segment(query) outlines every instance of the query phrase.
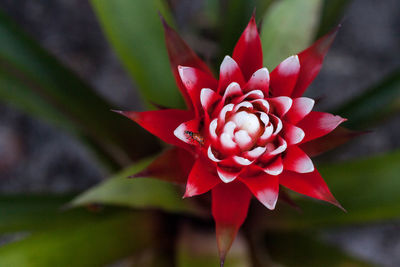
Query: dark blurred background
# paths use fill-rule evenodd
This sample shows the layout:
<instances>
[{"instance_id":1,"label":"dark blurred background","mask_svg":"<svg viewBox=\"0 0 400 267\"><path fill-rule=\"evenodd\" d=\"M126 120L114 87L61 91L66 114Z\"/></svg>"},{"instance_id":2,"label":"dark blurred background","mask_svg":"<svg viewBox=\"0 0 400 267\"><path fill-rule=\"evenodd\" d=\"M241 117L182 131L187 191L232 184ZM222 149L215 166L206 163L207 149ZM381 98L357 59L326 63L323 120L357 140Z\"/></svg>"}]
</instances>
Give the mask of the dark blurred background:
<instances>
[{"instance_id":1,"label":"dark blurred background","mask_svg":"<svg viewBox=\"0 0 400 267\"><path fill-rule=\"evenodd\" d=\"M89 3L82 0L44 0L28 1L0 0L0 8L20 25L43 46L93 86L103 96L109 99L118 108L137 110L143 109L133 82L124 71L103 35ZM47 124L17 110L4 103L0 103L0 189L1 193L79 192L105 178L108 173L81 144L70 136ZM308 91L308 95L321 98L320 109L330 109L356 96L369 87L400 66L400 0L353 0L347 8L344 16L343 25L331 50L328 55L321 73ZM383 266L400 266L400 221L386 224L347 228L326 233L325 238L333 243L338 244L354 254ZM379 128L372 128L373 132L358 138L335 153L335 158L341 160L381 153L400 148L400 115L387 121ZM202 8L203 1L182 0L173 2L179 29L189 42L196 40L191 34L189 24L200 23L196 13ZM202 49L212 49L212 44L205 41ZM355 188L354 194L363 194Z\"/></svg>"}]
</instances>

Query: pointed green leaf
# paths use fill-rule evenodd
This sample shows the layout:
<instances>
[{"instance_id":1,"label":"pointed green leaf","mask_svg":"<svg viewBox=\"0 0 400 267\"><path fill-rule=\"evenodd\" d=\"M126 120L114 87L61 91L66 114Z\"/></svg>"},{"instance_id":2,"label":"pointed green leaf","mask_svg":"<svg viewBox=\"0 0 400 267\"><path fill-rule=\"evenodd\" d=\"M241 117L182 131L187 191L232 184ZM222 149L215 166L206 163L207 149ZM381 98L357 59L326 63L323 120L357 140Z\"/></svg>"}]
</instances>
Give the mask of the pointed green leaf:
<instances>
[{"instance_id":1,"label":"pointed green leaf","mask_svg":"<svg viewBox=\"0 0 400 267\"><path fill-rule=\"evenodd\" d=\"M400 169L400 150L389 154L363 159L327 165L321 167L317 167L334 195L347 211L347 214L334 206L319 202L313 202L302 197L297 198L296 201L304 212L300 213L283 205L279 205L276 212L270 213L265 221L269 227L284 229L296 229L320 227L349 224L379 221L400 218L400 193L399 195L400 181L399 177Z\"/></svg>"},{"instance_id":2,"label":"pointed green leaf","mask_svg":"<svg viewBox=\"0 0 400 267\"><path fill-rule=\"evenodd\" d=\"M150 163L152 160L145 160L126 169L120 173L98 185L92 188L75 198L71 203L72 206L79 206L91 204L101 204L139 208L156 208L171 212L197 213L191 203L188 199L182 200L183 192L178 191L179 188L175 185L161 180L149 178L136 178L128 179L129 176L138 172Z\"/></svg>"},{"instance_id":3,"label":"pointed green leaf","mask_svg":"<svg viewBox=\"0 0 400 267\"><path fill-rule=\"evenodd\" d=\"M263 50L264 66L271 70L277 66L284 59L301 51L308 47L312 42L317 29L321 11L322 0L309 0L305 1L287 0L275 1L265 15L261 30L261 38Z\"/></svg>"},{"instance_id":4,"label":"pointed green leaf","mask_svg":"<svg viewBox=\"0 0 400 267\"><path fill-rule=\"evenodd\" d=\"M96 14L99 19L105 33L120 59L137 84L142 95L147 101L164 106L178 108L183 106L183 101L181 96L174 81L169 62L164 40L164 35L161 22L157 13L159 12L168 19L171 17L165 5L165 1L159 0L115 0L111 1L107 0L92 0L91 2Z\"/></svg>"}]
</instances>

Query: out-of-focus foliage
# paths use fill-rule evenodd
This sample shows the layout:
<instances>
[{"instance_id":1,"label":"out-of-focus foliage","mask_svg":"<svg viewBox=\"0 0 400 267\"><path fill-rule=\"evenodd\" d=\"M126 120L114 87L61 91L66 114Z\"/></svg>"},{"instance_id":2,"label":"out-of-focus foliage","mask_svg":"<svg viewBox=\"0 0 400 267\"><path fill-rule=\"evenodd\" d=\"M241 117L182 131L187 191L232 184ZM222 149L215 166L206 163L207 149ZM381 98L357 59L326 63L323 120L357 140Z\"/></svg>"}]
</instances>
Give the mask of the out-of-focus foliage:
<instances>
[{"instance_id":1,"label":"out-of-focus foliage","mask_svg":"<svg viewBox=\"0 0 400 267\"><path fill-rule=\"evenodd\" d=\"M59 210L61 206L71 199L71 197L65 196L2 196L0 199L0 209L1 213L0 220L0 234L10 232L27 231L39 229L49 226L49 223L54 223Z\"/></svg>"},{"instance_id":2,"label":"out-of-focus foliage","mask_svg":"<svg viewBox=\"0 0 400 267\"><path fill-rule=\"evenodd\" d=\"M160 12L167 19L171 19L170 13L166 9L164 0L115 0L111 1L105 0L92 0L91 2L102 26L104 31L127 70L137 84L139 89L145 100L164 106L178 108L183 106L183 101L176 86L171 72L164 40L164 35L161 23L157 12Z\"/></svg>"},{"instance_id":3,"label":"out-of-focus foliage","mask_svg":"<svg viewBox=\"0 0 400 267\"><path fill-rule=\"evenodd\" d=\"M23 266L27 267L66 266L101 266L114 262L121 258L128 256L137 251L141 250L149 244L151 233L151 229L148 225L146 218L138 213L120 212L115 212L92 214L87 213L74 221L70 218L63 222L60 220L58 224L51 223L45 228L30 234L21 240L0 247L0 266ZM46 215L49 216L55 216L54 212Z\"/></svg>"},{"instance_id":4,"label":"out-of-focus foliage","mask_svg":"<svg viewBox=\"0 0 400 267\"><path fill-rule=\"evenodd\" d=\"M355 259L347 255L343 252L333 246L325 244L317 239L317 234L312 232L308 232L305 234L281 233L270 234L266 235L265 240L266 247L273 261L277 263L282 264L285 266L312 267L321 267L319 266L330 267L344 266L351 267L363 267L372 266L360 260Z\"/></svg>"},{"instance_id":5,"label":"out-of-focus foliage","mask_svg":"<svg viewBox=\"0 0 400 267\"><path fill-rule=\"evenodd\" d=\"M264 65L271 70L277 66L282 61L289 56L296 54L309 46L313 40L317 29L320 16L320 12L322 4L322 0L311 0L305 1L285 0L275 2L268 10L263 21L260 35L262 44Z\"/></svg>"},{"instance_id":6,"label":"out-of-focus foliage","mask_svg":"<svg viewBox=\"0 0 400 267\"><path fill-rule=\"evenodd\" d=\"M349 119L346 123L349 127L362 128L373 126L387 118L391 115L398 114L400 110L400 70L396 70L385 78L385 79L374 86L368 89L362 94L346 103L333 112Z\"/></svg>"},{"instance_id":7,"label":"out-of-focus foliage","mask_svg":"<svg viewBox=\"0 0 400 267\"><path fill-rule=\"evenodd\" d=\"M18 26L8 19L4 14L0 13L0 99L25 111L33 116L37 116L74 134L91 145L94 151L100 152L100 156L105 158L112 163L122 165L133 159L155 150L153 138L136 126L127 124L124 118L110 112L111 105L100 97L84 82L80 78L58 62L58 61L20 30ZM135 146L135 150L129 149Z\"/></svg>"}]
</instances>

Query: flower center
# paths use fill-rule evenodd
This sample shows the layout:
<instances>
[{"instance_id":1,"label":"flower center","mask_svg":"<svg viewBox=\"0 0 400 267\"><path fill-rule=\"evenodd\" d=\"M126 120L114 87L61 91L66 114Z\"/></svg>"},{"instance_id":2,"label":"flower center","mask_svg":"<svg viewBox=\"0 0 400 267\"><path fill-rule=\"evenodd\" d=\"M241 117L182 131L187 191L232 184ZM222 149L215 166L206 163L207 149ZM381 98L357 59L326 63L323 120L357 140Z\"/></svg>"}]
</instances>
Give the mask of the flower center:
<instances>
[{"instance_id":1,"label":"flower center","mask_svg":"<svg viewBox=\"0 0 400 267\"><path fill-rule=\"evenodd\" d=\"M251 113L249 113L245 111L241 111L235 114L234 114L230 120L236 124L238 130L242 130L246 131L249 135L249 136L254 137L258 134L259 134L260 130L261 127L260 122L257 116Z\"/></svg>"}]
</instances>

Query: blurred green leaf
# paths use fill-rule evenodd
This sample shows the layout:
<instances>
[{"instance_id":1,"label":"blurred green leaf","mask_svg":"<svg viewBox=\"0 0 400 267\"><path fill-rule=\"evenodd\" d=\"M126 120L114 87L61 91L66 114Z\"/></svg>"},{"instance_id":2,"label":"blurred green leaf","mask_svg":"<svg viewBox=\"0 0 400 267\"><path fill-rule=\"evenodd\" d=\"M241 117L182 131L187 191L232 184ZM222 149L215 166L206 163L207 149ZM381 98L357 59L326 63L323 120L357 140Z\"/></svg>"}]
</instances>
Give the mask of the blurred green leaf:
<instances>
[{"instance_id":1,"label":"blurred green leaf","mask_svg":"<svg viewBox=\"0 0 400 267\"><path fill-rule=\"evenodd\" d=\"M293 266L318 267L322 266L327 267L361 267L372 266L360 260L355 259L346 254L346 253L335 247L324 243L318 240L315 233L302 234L284 233L279 233L275 234L268 234L265 239L265 243L268 251L273 261L274 261L285 266Z\"/></svg>"},{"instance_id":2,"label":"blurred green leaf","mask_svg":"<svg viewBox=\"0 0 400 267\"><path fill-rule=\"evenodd\" d=\"M317 29L321 11L322 0L310 0L306 1L286 0L282 0L276 2L269 8L262 25L261 32L261 38L263 50L264 64L271 70L277 66L282 60L303 50L309 46L313 40Z\"/></svg>"},{"instance_id":3,"label":"blurred green leaf","mask_svg":"<svg viewBox=\"0 0 400 267\"><path fill-rule=\"evenodd\" d=\"M400 69L387 76L380 82L364 92L364 93L346 103L333 112L348 119L346 126L353 128L358 128L369 127L380 122L391 115L396 114L400 111Z\"/></svg>"},{"instance_id":4,"label":"blurred green leaf","mask_svg":"<svg viewBox=\"0 0 400 267\"><path fill-rule=\"evenodd\" d=\"M178 191L178 187L168 182L150 178L138 178L128 179L127 177L140 171L152 161L150 160L145 160L126 169L120 173L98 185L90 189L77 197L71 202L71 206L79 206L91 204L101 204L123 206L137 208L154 208L161 209L165 211L173 212L196 213L196 210L191 205L189 200L182 200L182 193Z\"/></svg>"},{"instance_id":5,"label":"blurred green leaf","mask_svg":"<svg viewBox=\"0 0 400 267\"><path fill-rule=\"evenodd\" d=\"M46 120L51 123L63 128L80 137L94 147L96 152L101 151L101 156L106 156L116 163L123 164L134 158L156 151L154 145L147 145L143 140L154 140L151 136L134 124L130 124L127 120L116 114L110 112L111 105L101 98L83 81L42 48L0 11L0 99L21 109L33 116L37 116Z\"/></svg>"},{"instance_id":6,"label":"blurred green leaf","mask_svg":"<svg viewBox=\"0 0 400 267\"><path fill-rule=\"evenodd\" d=\"M337 208L319 201L316 203L303 198L295 200L304 212L299 213L292 209L282 205L277 208L277 212L269 213L265 223L270 227L288 230L350 224L361 223L400 218L400 193L399 195L400 181L399 177L400 171L400 150L389 154L363 159L326 165L318 168L322 176L326 181L335 197L343 206L348 211L346 213Z\"/></svg>"},{"instance_id":7,"label":"blurred green leaf","mask_svg":"<svg viewBox=\"0 0 400 267\"><path fill-rule=\"evenodd\" d=\"M92 5L99 19L104 31L127 70L136 82L141 93L147 101L169 107L179 108L184 106L183 100L175 83L173 77L170 67L164 39L164 35L161 22L157 12L159 12L167 19L171 18L170 12L166 9L165 2L161 0L149 0L145 1L139 0L91 0Z\"/></svg>"},{"instance_id":8,"label":"blurred green leaf","mask_svg":"<svg viewBox=\"0 0 400 267\"><path fill-rule=\"evenodd\" d=\"M123 212L106 213L96 214L77 221L68 221L56 227L50 227L42 231L36 232L22 240L0 247L0 266L27 267L66 266L101 266L112 263L121 258L131 255L135 252L144 248L148 245L150 241L151 231L145 217L141 217L139 213Z\"/></svg>"},{"instance_id":9,"label":"blurred green leaf","mask_svg":"<svg viewBox=\"0 0 400 267\"><path fill-rule=\"evenodd\" d=\"M0 196L0 233L20 231L26 231L44 227L49 225L49 223L54 223L55 217L59 214L61 214L60 207L66 203L71 199L71 196L16 196Z\"/></svg>"},{"instance_id":10,"label":"blurred green leaf","mask_svg":"<svg viewBox=\"0 0 400 267\"><path fill-rule=\"evenodd\" d=\"M319 27L316 38L322 37L322 36L327 33L340 23L341 16L343 15L344 11L349 4L350 4L351 0L334 0L336 1L328 0L324 0L319 26Z\"/></svg>"}]
</instances>

